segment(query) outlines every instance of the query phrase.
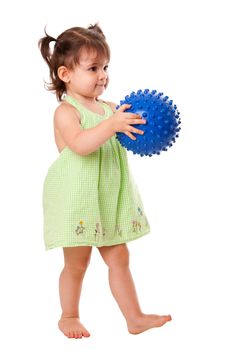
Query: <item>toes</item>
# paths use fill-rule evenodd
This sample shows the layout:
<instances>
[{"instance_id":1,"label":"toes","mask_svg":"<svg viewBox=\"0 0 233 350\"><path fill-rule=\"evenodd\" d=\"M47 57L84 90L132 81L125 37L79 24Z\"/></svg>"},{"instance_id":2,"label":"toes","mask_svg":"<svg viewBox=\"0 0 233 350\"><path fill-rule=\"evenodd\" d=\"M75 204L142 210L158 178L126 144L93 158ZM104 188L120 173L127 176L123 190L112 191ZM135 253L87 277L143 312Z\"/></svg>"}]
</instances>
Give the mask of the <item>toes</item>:
<instances>
[{"instance_id":1,"label":"toes","mask_svg":"<svg viewBox=\"0 0 233 350\"><path fill-rule=\"evenodd\" d=\"M59 321L59 328L64 334L66 336L69 338L74 338L76 339L84 337L89 337L90 335L90 334L83 326L80 322L79 320L64 320L66 321L66 325L64 321L62 325L62 323L63 322Z\"/></svg>"},{"instance_id":2,"label":"toes","mask_svg":"<svg viewBox=\"0 0 233 350\"><path fill-rule=\"evenodd\" d=\"M86 330L85 329L82 333L83 336L85 337L89 337L90 335L90 333Z\"/></svg>"},{"instance_id":3,"label":"toes","mask_svg":"<svg viewBox=\"0 0 233 350\"><path fill-rule=\"evenodd\" d=\"M75 332L75 337L76 339L81 338L82 338L82 333L78 332Z\"/></svg>"},{"instance_id":4,"label":"toes","mask_svg":"<svg viewBox=\"0 0 233 350\"><path fill-rule=\"evenodd\" d=\"M78 332L71 332L73 331L69 332L66 334L65 335L69 338L73 338L77 339L82 338L83 334L82 336L82 333Z\"/></svg>"},{"instance_id":5,"label":"toes","mask_svg":"<svg viewBox=\"0 0 233 350\"><path fill-rule=\"evenodd\" d=\"M161 326L165 324L167 322L171 321L171 316L169 315L165 316L161 316L160 318L161 322Z\"/></svg>"},{"instance_id":6,"label":"toes","mask_svg":"<svg viewBox=\"0 0 233 350\"><path fill-rule=\"evenodd\" d=\"M166 315L162 316L166 321L171 321L172 319L171 315Z\"/></svg>"}]
</instances>

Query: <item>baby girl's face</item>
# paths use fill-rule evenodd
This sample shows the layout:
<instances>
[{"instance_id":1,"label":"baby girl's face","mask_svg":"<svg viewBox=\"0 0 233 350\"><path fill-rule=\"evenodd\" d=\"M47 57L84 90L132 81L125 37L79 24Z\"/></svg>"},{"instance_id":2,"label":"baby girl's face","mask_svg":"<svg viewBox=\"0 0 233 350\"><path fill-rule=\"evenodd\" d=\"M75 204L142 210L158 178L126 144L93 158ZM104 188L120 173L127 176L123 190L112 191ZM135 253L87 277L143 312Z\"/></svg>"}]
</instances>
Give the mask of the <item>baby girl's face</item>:
<instances>
[{"instance_id":1,"label":"baby girl's face","mask_svg":"<svg viewBox=\"0 0 233 350\"><path fill-rule=\"evenodd\" d=\"M88 98L96 98L102 94L105 90L108 84L109 79L108 74L108 60L102 56L98 56L95 51L89 51L83 50L80 56L79 61L74 70L70 74L70 79L69 90L75 93Z\"/></svg>"}]
</instances>

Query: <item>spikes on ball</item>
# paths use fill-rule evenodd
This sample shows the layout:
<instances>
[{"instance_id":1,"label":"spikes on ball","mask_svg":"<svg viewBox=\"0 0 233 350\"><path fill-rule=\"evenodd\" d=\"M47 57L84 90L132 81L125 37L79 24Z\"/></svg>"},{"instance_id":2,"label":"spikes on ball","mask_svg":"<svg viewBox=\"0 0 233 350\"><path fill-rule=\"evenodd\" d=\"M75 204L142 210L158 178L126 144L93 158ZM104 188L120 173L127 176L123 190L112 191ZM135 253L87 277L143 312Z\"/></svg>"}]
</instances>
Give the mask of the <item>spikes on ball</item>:
<instances>
[{"instance_id":1,"label":"spikes on ball","mask_svg":"<svg viewBox=\"0 0 233 350\"><path fill-rule=\"evenodd\" d=\"M167 96L163 96L164 94L155 90L145 89L143 92L141 89L136 92L132 91L130 95L125 96L124 100L120 101L120 105L125 104L129 104L132 106L126 111L141 115L143 119L146 119L146 124L133 124L135 128L145 131L143 135L137 134L135 132L136 140L133 140L123 133L117 131L116 136L121 145L134 154L140 154L140 156L148 156L150 157L155 154L159 155L163 151L167 151L176 141L179 136L180 127L178 126L181 124L180 115L176 105L173 105L173 101ZM120 106L116 106L117 110Z\"/></svg>"}]
</instances>

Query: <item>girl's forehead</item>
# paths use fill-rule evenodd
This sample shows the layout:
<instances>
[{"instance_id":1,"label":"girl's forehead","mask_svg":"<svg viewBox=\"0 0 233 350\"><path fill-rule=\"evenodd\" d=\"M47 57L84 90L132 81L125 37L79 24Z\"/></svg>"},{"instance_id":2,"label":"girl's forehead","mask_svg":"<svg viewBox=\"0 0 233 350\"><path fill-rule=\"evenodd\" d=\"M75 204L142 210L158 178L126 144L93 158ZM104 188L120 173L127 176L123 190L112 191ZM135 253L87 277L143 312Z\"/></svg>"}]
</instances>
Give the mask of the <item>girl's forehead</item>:
<instances>
[{"instance_id":1,"label":"girl's forehead","mask_svg":"<svg viewBox=\"0 0 233 350\"><path fill-rule=\"evenodd\" d=\"M87 64L87 65L95 63L104 63L108 62L108 60L104 53L96 52L98 51L94 49L90 49L88 50L85 48L81 50L79 58L79 64Z\"/></svg>"}]
</instances>

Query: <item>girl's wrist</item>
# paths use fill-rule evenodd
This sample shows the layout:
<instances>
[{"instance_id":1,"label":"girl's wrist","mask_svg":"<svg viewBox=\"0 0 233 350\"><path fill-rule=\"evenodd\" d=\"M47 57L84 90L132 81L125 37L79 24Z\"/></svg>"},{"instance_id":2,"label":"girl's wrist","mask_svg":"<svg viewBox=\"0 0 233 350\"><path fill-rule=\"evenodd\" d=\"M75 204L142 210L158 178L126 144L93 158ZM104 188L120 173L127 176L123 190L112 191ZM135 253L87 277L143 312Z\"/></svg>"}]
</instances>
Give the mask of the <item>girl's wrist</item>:
<instances>
[{"instance_id":1,"label":"girl's wrist","mask_svg":"<svg viewBox=\"0 0 233 350\"><path fill-rule=\"evenodd\" d=\"M112 134L112 137L116 132L116 131L114 127L114 123L112 118L114 117L113 116L109 117L109 118L105 120L107 128Z\"/></svg>"}]
</instances>

